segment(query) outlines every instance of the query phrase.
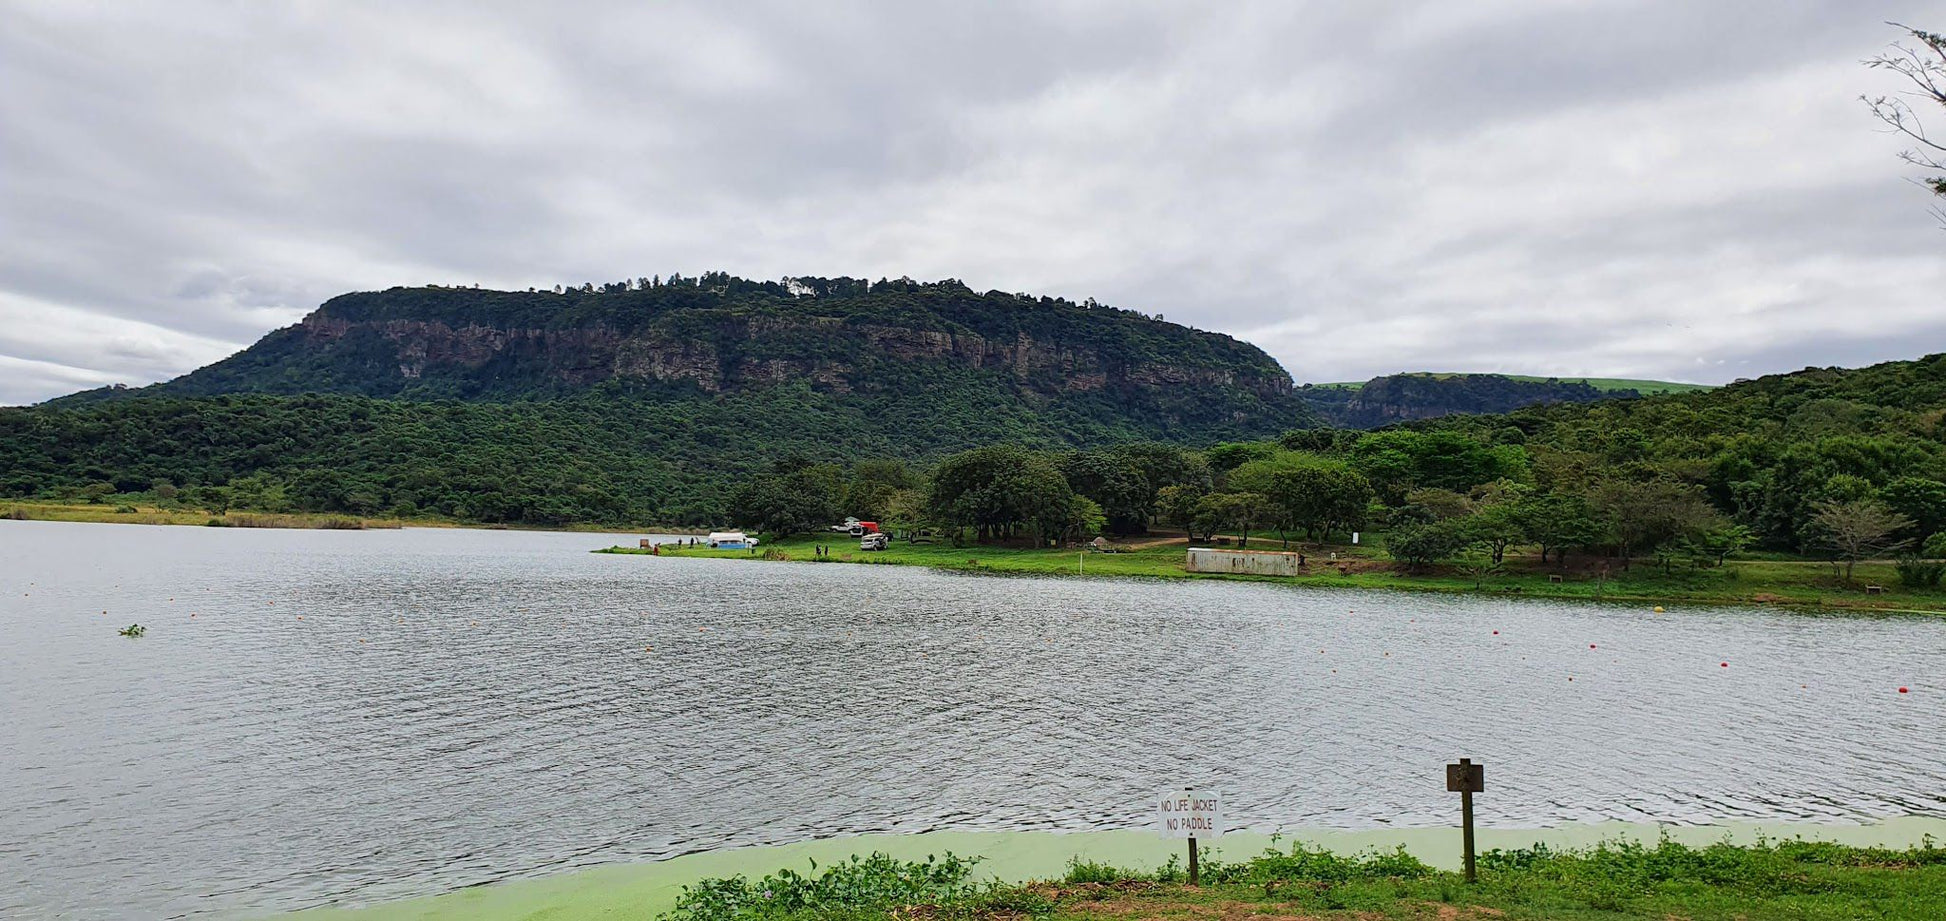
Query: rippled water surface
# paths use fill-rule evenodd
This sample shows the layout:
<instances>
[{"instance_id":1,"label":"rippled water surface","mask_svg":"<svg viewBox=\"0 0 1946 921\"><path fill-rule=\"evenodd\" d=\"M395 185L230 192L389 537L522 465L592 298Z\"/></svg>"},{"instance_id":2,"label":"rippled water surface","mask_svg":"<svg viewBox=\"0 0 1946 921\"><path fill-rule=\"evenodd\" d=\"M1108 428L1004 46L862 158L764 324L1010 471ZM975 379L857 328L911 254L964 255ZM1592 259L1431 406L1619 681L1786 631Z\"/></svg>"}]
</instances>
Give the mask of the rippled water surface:
<instances>
[{"instance_id":1,"label":"rippled water surface","mask_svg":"<svg viewBox=\"0 0 1946 921\"><path fill-rule=\"evenodd\" d=\"M1482 822L1513 827L1596 820L1855 819L1946 811L1946 619L1838 618L1760 610L1671 609L1289 589L1272 585L979 577L911 569L590 555L614 536L476 531L286 532L0 521L0 916L98 918L248 915L333 902L368 902L607 862L867 831L1139 828L1154 790L1187 784L1222 790L1235 827L1442 825L1453 819L1440 765L1465 754L1490 766ZM141 640L115 635L134 621L149 627Z\"/></svg>"}]
</instances>

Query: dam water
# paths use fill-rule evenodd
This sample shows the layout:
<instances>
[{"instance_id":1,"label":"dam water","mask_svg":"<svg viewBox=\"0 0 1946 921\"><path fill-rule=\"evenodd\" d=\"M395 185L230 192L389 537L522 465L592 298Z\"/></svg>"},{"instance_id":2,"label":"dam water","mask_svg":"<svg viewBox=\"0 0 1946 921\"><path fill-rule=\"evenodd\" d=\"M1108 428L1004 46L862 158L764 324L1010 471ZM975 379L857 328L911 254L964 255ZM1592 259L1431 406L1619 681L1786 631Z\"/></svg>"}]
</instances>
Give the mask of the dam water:
<instances>
[{"instance_id":1,"label":"dam water","mask_svg":"<svg viewBox=\"0 0 1946 921\"><path fill-rule=\"evenodd\" d=\"M1441 766L1464 755L1489 766L1480 822L1506 828L1584 822L1862 821L1898 815L1946 816L1946 617L1841 617L1772 609L1674 608L1290 588L1272 584L978 576L901 567L790 564L589 554L635 536L494 531L278 531L0 521L0 915L8 918L247 917L318 905L366 903L615 862L860 833L1146 828L1158 789L1219 789L1231 829L1432 827L1455 821Z\"/></svg>"}]
</instances>

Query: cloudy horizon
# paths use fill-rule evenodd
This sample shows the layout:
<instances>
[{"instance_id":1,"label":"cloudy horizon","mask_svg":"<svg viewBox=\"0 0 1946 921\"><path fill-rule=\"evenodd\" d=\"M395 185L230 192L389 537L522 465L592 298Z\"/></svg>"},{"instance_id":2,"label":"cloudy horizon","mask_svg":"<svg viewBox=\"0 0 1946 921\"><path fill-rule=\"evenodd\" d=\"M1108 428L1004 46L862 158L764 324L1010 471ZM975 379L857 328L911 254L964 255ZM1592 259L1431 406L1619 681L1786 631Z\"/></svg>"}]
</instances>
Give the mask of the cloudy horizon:
<instances>
[{"instance_id":1,"label":"cloudy horizon","mask_svg":"<svg viewBox=\"0 0 1946 921\"><path fill-rule=\"evenodd\" d=\"M913 4L608 5L175 4L121 7L0 0L9 27L0 32L0 203L8 244L0 254L0 405L33 402L106 383L151 384L227 356L345 291L434 283L520 289L663 274L960 278L973 287L1096 300L1256 343L1305 383L1423 370L1723 381L1817 365L1853 366L1946 350L1946 241L1927 196L1857 97L1897 91L1896 77L1861 66L1901 37L1887 20L1946 30L1946 15L1919 2L1719 4L1610 0L1496 0L1478 3L1026 3L932 9Z\"/></svg>"}]
</instances>

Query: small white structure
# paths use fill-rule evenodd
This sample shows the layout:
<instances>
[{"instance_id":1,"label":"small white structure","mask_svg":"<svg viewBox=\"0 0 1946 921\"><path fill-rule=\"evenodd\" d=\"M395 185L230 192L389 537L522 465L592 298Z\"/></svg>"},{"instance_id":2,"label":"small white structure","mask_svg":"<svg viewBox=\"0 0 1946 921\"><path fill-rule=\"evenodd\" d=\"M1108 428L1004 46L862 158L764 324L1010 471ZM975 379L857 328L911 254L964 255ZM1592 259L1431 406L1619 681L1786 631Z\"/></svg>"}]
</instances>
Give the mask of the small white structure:
<instances>
[{"instance_id":1,"label":"small white structure","mask_svg":"<svg viewBox=\"0 0 1946 921\"><path fill-rule=\"evenodd\" d=\"M743 549L756 547L758 543L757 539L749 537L742 531L725 531L723 532L709 532L708 537L708 545L713 549Z\"/></svg>"},{"instance_id":2,"label":"small white structure","mask_svg":"<svg viewBox=\"0 0 1946 921\"><path fill-rule=\"evenodd\" d=\"M1204 548L1192 548L1187 551L1186 569L1191 572L1245 574L1272 576L1295 576L1299 574L1299 554L1294 552L1257 551Z\"/></svg>"}]
</instances>

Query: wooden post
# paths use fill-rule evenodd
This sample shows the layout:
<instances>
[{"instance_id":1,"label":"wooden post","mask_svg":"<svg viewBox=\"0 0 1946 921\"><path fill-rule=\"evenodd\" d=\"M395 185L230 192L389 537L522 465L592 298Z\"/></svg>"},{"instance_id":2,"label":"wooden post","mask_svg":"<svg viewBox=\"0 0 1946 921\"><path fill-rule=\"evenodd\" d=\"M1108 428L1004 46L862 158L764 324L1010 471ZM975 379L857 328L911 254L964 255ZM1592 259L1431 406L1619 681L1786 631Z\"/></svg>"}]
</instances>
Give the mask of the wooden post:
<instances>
[{"instance_id":1,"label":"wooden post","mask_svg":"<svg viewBox=\"0 0 1946 921\"><path fill-rule=\"evenodd\" d=\"M1198 843L1196 838L1192 837L1188 839L1188 864L1189 886L1199 886L1199 866Z\"/></svg>"},{"instance_id":2,"label":"wooden post","mask_svg":"<svg viewBox=\"0 0 1946 921\"><path fill-rule=\"evenodd\" d=\"M1460 792L1462 797L1462 838L1465 882L1472 883L1476 881L1473 793L1484 791L1484 767L1473 763L1470 758L1461 758L1458 764L1447 764L1447 787L1450 792Z\"/></svg>"}]
</instances>

